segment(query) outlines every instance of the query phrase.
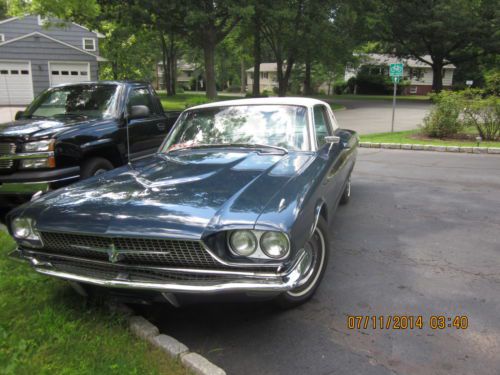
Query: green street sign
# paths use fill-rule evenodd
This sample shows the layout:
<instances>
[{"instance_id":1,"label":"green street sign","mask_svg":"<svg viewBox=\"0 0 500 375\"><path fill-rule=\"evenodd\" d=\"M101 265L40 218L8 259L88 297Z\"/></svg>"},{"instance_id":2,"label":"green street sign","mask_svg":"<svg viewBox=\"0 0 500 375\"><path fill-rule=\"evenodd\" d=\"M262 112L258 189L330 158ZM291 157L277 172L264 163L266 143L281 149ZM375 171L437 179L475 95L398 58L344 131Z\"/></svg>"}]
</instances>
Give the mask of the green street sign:
<instances>
[{"instance_id":1,"label":"green street sign","mask_svg":"<svg viewBox=\"0 0 500 375\"><path fill-rule=\"evenodd\" d=\"M397 84L398 83L400 82L402 77L400 76L391 76L391 78L392 82Z\"/></svg>"},{"instance_id":2,"label":"green street sign","mask_svg":"<svg viewBox=\"0 0 500 375\"><path fill-rule=\"evenodd\" d=\"M390 64L390 68L389 75L392 77L399 77L403 76L403 64L401 63L392 63L394 64Z\"/></svg>"}]
</instances>

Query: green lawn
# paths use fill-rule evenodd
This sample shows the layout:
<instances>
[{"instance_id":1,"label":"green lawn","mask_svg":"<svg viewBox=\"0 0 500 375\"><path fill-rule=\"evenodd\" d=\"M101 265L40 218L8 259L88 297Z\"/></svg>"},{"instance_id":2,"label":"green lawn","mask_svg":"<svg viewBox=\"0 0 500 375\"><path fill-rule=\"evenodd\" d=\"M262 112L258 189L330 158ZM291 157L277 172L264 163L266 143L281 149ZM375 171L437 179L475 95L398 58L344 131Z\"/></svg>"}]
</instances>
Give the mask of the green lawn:
<instances>
[{"instance_id":1,"label":"green lawn","mask_svg":"<svg viewBox=\"0 0 500 375\"><path fill-rule=\"evenodd\" d=\"M15 246L13 240L4 232L0 230L0 374L154 374L188 374L187 370L182 367L178 361L170 360L165 355L148 344L135 338L127 329L126 323L121 317L110 313L102 307L86 305L83 299L75 293L65 282L38 275L27 266L9 259L6 254Z\"/></svg>"},{"instance_id":2,"label":"green lawn","mask_svg":"<svg viewBox=\"0 0 500 375\"><path fill-rule=\"evenodd\" d=\"M158 92L162 105L165 110L183 110L189 107L210 102L210 100L206 97L204 93L196 93L188 92L169 97L165 92ZM226 100L241 99L244 97L223 93L218 96L217 101ZM333 110L338 110L346 108L338 103L329 103Z\"/></svg>"},{"instance_id":3,"label":"green lawn","mask_svg":"<svg viewBox=\"0 0 500 375\"><path fill-rule=\"evenodd\" d=\"M441 145L450 146L462 146L466 147L473 146L471 147L478 146L476 142L464 140L446 140L418 137L419 133L419 130L412 130L408 131L404 131L391 133L379 133L363 135L360 135L361 142L388 143L417 144ZM484 141L479 145L482 147L500 147L500 141Z\"/></svg>"},{"instance_id":4,"label":"green lawn","mask_svg":"<svg viewBox=\"0 0 500 375\"><path fill-rule=\"evenodd\" d=\"M320 98L332 100L339 99L362 100L392 100L394 96L390 95L361 95L345 94L340 95L329 95L331 96L323 95L319 96ZM430 101L429 97L425 95L398 95L397 100L421 101Z\"/></svg>"}]
</instances>

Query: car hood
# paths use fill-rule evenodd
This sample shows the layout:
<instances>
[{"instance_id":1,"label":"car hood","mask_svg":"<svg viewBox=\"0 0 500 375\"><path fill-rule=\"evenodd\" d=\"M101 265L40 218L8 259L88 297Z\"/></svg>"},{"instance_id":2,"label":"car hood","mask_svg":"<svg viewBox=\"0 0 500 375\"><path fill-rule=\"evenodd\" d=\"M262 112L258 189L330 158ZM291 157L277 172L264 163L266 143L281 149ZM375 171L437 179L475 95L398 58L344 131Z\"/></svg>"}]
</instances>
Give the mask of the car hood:
<instances>
[{"instance_id":1,"label":"car hood","mask_svg":"<svg viewBox=\"0 0 500 375\"><path fill-rule=\"evenodd\" d=\"M88 125L100 121L96 119L89 120L75 119L68 119L70 118L62 120L48 119L26 119L18 120L6 123L0 124L0 138L22 138L27 140L34 138L49 136L64 130L68 128L72 128L76 125Z\"/></svg>"},{"instance_id":2,"label":"car hood","mask_svg":"<svg viewBox=\"0 0 500 375\"><path fill-rule=\"evenodd\" d=\"M25 213L37 220L37 227L42 231L69 231L83 233L98 233L112 235L167 236L171 237L197 239L222 229L239 228L253 228L259 216L270 200L277 194L314 159L313 153L272 154L237 150L233 151L212 150L196 150L175 152L176 156L157 155L82 182L46 195L28 205Z\"/></svg>"}]
</instances>

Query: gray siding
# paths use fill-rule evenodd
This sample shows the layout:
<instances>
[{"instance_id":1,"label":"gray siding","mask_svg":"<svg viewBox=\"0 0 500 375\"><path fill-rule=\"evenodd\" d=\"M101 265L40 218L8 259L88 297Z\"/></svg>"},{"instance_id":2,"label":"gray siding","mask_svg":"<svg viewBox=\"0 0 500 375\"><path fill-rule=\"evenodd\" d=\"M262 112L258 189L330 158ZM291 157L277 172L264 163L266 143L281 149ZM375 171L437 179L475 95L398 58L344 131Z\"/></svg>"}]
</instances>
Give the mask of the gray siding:
<instances>
[{"instance_id":1,"label":"gray siding","mask_svg":"<svg viewBox=\"0 0 500 375\"><path fill-rule=\"evenodd\" d=\"M50 19L54 25L46 26L42 26L38 25L38 17L35 15L31 16L27 16L4 23L0 23L0 34L5 34L5 42L15 38L38 31L53 38L72 45L80 49L83 49L82 40L84 38L93 38L96 42L96 51L87 51L96 55L99 55L98 39L96 33L89 31L70 22L65 22L63 28L59 26L64 22L56 19Z\"/></svg>"},{"instance_id":2,"label":"gray siding","mask_svg":"<svg viewBox=\"0 0 500 375\"><path fill-rule=\"evenodd\" d=\"M40 36L33 36L0 46L0 60L31 61L34 95L36 96L42 91L49 87L48 61L90 62L90 75L89 80L98 80L98 65L95 56L80 52L70 47L61 44Z\"/></svg>"}]
</instances>

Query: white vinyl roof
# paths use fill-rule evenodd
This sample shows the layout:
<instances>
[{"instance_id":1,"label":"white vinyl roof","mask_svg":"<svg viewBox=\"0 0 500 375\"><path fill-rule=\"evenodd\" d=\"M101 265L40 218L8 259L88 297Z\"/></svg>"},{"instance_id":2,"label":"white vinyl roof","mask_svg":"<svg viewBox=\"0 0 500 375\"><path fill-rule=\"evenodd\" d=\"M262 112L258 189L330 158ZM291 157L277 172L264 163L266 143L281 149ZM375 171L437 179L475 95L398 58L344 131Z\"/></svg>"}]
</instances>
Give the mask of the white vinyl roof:
<instances>
[{"instance_id":1,"label":"white vinyl roof","mask_svg":"<svg viewBox=\"0 0 500 375\"><path fill-rule=\"evenodd\" d=\"M330 106L325 102L317 99L300 97L269 97L267 98L254 98L231 100L221 101L203 104L189 108L188 110L208 108L216 107L231 106L254 105L291 105L300 106L311 107L318 104L322 104L328 107Z\"/></svg>"}]
</instances>

